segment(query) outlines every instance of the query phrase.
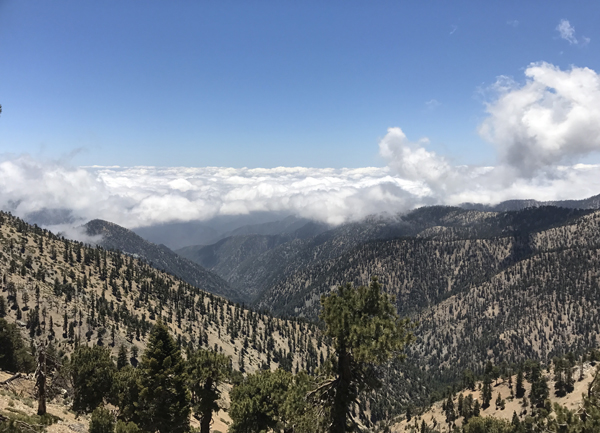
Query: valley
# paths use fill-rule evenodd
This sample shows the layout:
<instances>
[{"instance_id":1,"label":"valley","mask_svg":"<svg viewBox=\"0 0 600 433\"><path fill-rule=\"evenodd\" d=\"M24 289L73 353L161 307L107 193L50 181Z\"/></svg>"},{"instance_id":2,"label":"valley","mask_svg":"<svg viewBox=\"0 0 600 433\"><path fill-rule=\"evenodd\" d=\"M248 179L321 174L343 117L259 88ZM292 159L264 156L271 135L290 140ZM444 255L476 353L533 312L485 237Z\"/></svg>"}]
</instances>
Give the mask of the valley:
<instances>
[{"instance_id":1,"label":"valley","mask_svg":"<svg viewBox=\"0 0 600 433\"><path fill-rule=\"evenodd\" d=\"M148 334L160 318L184 350L209 349L231 357L231 367L243 375L280 368L292 373L304 371L318 376L334 351L319 322L321 299L341 284L366 285L376 276L385 292L393 296L396 311L419 325L412 331L416 340L405 348L406 360L377 367L384 386L376 392L363 396L357 412L363 426L376 429L397 425L394 431L405 431L409 424L396 424L408 407L425 410L449 388L459 389L465 370L480 378L488 364L518 366L531 359L544 363L570 352L580 357L599 345L600 301L600 215L593 197L581 206L555 207L544 203L518 210L498 211L477 209L474 205L459 207L425 207L404 215L378 216L332 228L298 220L239 228L211 245L187 246L174 252L163 245L152 244L126 228L96 219L83 226L87 236L98 239L97 246L71 241L5 213L1 214L1 247L0 268L5 319L16 324L30 344L47 343L63 359L80 344L106 346L116 358L122 345L131 356L129 362L136 365L147 344ZM436 419L427 412L420 419ZM591 380L593 370L589 366L587 380Z\"/></svg>"}]
</instances>

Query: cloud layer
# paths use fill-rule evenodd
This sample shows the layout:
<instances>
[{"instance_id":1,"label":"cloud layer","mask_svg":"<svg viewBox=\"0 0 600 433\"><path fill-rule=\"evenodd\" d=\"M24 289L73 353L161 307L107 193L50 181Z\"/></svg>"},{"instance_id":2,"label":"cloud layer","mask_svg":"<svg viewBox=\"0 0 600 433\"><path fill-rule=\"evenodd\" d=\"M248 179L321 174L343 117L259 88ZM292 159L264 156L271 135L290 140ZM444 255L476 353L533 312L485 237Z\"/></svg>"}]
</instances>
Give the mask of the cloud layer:
<instances>
[{"instance_id":1,"label":"cloud layer","mask_svg":"<svg viewBox=\"0 0 600 433\"><path fill-rule=\"evenodd\" d=\"M399 127L390 128L379 144L379 154L387 162L384 168L333 169L293 168L253 169L241 168L69 167L57 162L37 160L26 155L0 158L0 207L22 217L39 214L54 216L75 225L94 218L102 218L130 228L177 221L207 220L220 215L237 215L260 211L286 212L332 224L337 224L382 212L395 213L430 204L458 204L464 202L496 203L507 199L532 198L542 200L579 199L600 193L600 165L578 163L588 154L600 151L600 77L590 68L575 68L565 71L547 63L531 64L525 71L526 81L520 84L501 76L494 85L491 99L486 106L487 117L480 127L480 134L497 148L498 162L494 167L460 166L452 165L449 159L428 149L428 139L410 141Z\"/></svg>"}]
</instances>

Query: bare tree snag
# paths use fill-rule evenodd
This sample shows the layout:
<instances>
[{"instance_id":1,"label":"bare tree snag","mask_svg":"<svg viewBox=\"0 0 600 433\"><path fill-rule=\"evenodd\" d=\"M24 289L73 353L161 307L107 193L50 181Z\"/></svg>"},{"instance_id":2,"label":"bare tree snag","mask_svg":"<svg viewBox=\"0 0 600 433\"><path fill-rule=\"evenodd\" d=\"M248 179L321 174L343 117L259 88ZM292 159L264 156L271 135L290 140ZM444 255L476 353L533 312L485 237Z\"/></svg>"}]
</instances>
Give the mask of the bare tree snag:
<instances>
[{"instance_id":1,"label":"bare tree snag","mask_svg":"<svg viewBox=\"0 0 600 433\"><path fill-rule=\"evenodd\" d=\"M37 414L42 415L46 414L46 355L45 348L42 344L38 351L38 362L36 372L35 372L38 401L38 409Z\"/></svg>"}]
</instances>

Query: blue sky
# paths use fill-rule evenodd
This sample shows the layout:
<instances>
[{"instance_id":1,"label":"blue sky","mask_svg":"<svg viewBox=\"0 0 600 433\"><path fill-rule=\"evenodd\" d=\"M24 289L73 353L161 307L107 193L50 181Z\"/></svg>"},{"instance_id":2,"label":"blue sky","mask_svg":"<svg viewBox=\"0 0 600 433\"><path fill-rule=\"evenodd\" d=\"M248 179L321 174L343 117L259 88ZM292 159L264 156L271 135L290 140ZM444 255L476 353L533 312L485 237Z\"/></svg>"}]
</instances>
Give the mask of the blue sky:
<instances>
[{"instance_id":1,"label":"blue sky","mask_svg":"<svg viewBox=\"0 0 600 433\"><path fill-rule=\"evenodd\" d=\"M78 223L100 217L131 228L180 221L206 221L219 216L271 212L297 215L335 225L376 213L396 213L431 204L494 203L509 199L579 199L600 193L600 2L594 1L280 1L0 1L0 208L25 218L50 209Z\"/></svg>"},{"instance_id":2,"label":"blue sky","mask_svg":"<svg viewBox=\"0 0 600 433\"><path fill-rule=\"evenodd\" d=\"M531 62L545 61L565 70L573 65L599 71L600 2L518 1L344 2L238 1L168 2L0 1L0 140L0 153L27 154L44 159L68 158L73 165L272 167L282 166L335 167L384 166L376 145L390 127L400 127L411 141L429 137L427 148L459 164L494 164L497 157L493 147L479 136L477 128L485 118L486 89L502 74L524 82L524 71ZM568 19L578 43L561 38L556 26Z\"/></svg>"}]
</instances>

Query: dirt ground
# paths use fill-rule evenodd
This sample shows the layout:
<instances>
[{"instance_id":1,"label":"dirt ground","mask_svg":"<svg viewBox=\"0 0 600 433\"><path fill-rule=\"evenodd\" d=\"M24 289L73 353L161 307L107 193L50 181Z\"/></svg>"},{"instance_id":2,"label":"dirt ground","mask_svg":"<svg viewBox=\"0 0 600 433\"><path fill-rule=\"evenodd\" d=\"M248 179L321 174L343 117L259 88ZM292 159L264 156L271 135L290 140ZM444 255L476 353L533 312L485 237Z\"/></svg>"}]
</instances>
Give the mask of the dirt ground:
<instances>
[{"instance_id":1,"label":"dirt ground","mask_svg":"<svg viewBox=\"0 0 600 433\"><path fill-rule=\"evenodd\" d=\"M31 376L25 375L5 385L0 385L0 412L9 413L13 411L17 411L29 415L35 415L37 412L37 402L34 397L34 388L35 382ZM89 423L89 416L81 416L77 418L74 413L68 410L67 406L58 401L47 402L47 412L60 420L47 427L46 431L50 433L70 433L72 432L83 433L88 431ZM0 383L13 376L11 374L0 370Z\"/></svg>"},{"instance_id":2,"label":"dirt ground","mask_svg":"<svg viewBox=\"0 0 600 433\"><path fill-rule=\"evenodd\" d=\"M37 414L37 401L34 395L34 389L35 381L31 375L25 375L5 385L0 385L0 413L9 414L12 412L21 413L31 416ZM54 401L47 403L47 412L59 420L45 429L49 433L88 433L90 416L86 415L77 417L69 408L68 404L60 397ZM211 431L216 432L226 433L231 422L231 419L225 411L220 411L214 415ZM0 370L0 381L1 383L14 375ZM191 421L192 427L199 428L199 422L192 416ZM230 386L223 391L223 398L227 399Z\"/></svg>"}]
</instances>

